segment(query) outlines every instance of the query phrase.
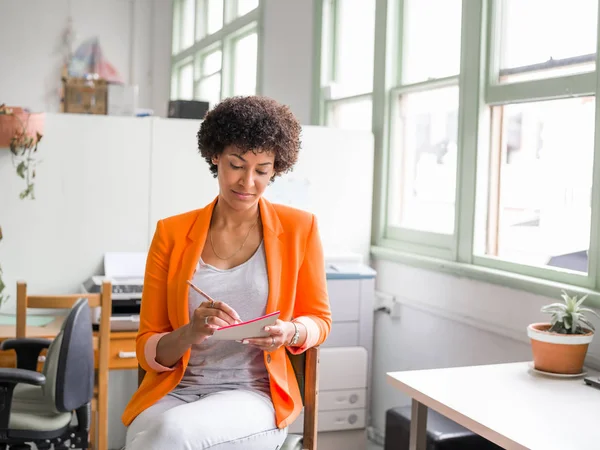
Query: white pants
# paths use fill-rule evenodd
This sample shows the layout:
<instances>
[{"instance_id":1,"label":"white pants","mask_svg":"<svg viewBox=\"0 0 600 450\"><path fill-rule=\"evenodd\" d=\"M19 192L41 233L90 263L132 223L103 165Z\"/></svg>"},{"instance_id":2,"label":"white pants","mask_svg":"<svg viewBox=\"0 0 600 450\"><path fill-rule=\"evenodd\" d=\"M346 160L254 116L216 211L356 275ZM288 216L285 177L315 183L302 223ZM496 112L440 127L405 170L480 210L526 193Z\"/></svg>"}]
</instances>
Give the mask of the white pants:
<instances>
[{"instance_id":1,"label":"white pants","mask_svg":"<svg viewBox=\"0 0 600 450\"><path fill-rule=\"evenodd\" d=\"M277 429L275 422L275 415L272 403L266 396L250 391L241 389L220 392L203 396L193 395L168 395L141 413L128 427L126 438L126 450L203 450L207 449L220 450L238 449L251 450L277 450L283 443L287 434L287 429Z\"/></svg>"}]
</instances>

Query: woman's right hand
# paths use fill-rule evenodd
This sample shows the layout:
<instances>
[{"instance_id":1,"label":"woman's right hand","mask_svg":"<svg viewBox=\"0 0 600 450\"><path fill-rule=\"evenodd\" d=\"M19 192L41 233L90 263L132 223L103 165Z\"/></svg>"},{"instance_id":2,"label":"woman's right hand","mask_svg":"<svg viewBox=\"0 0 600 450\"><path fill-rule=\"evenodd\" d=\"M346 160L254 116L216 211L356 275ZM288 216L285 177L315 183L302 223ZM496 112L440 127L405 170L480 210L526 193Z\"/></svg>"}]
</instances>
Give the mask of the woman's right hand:
<instances>
[{"instance_id":1,"label":"woman's right hand","mask_svg":"<svg viewBox=\"0 0 600 450\"><path fill-rule=\"evenodd\" d=\"M241 319L236 311L224 302L218 301L213 302L205 301L200 304L195 310L188 325L190 339L193 344L198 344L202 342L208 337L212 335L219 328L241 322Z\"/></svg>"}]
</instances>

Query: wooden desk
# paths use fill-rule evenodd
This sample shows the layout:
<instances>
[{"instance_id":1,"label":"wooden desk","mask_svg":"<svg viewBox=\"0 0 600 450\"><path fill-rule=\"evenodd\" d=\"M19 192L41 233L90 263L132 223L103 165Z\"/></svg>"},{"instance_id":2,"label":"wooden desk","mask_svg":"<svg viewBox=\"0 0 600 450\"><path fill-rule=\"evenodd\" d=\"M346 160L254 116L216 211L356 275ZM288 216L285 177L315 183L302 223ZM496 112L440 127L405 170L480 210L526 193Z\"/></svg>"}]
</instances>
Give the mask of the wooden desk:
<instances>
[{"instance_id":1,"label":"wooden desk","mask_svg":"<svg viewBox=\"0 0 600 450\"><path fill-rule=\"evenodd\" d=\"M135 342L137 331L118 331L116 332L111 332L109 352L109 370L137 369L138 365L135 353ZM36 337L52 339L57 335L60 330L64 317L59 315L55 320L45 326L27 326L27 337ZM0 351L0 367L16 367L15 351L9 350L7 351ZM15 337L15 326L11 325L0 325L0 341Z\"/></svg>"},{"instance_id":2,"label":"wooden desk","mask_svg":"<svg viewBox=\"0 0 600 450\"><path fill-rule=\"evenodd\" d=\"M600 390L586 385L582 378L553 378L530 371L528 362L387 373L387 379L390 384L412 398L413 403L411 425L411 449L425 449L427 408L431 408L469 429L506 449L588 449L600 447L600 428L598 424L598 412L600 408ZM596 373L589 370L589 375Z\"/></svg>"}]
</instances>

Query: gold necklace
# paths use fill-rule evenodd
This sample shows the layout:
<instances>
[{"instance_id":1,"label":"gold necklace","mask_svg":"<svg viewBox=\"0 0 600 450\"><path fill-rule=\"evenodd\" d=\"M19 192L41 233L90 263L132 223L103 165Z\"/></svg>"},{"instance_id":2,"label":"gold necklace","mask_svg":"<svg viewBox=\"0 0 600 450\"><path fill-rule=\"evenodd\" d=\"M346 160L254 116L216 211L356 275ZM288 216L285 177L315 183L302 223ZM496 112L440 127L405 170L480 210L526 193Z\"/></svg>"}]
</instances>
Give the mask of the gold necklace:
<instances>
[{"instance_id":1,"label":"gold necklace","mask_svg":"<svg viewBox=\"0 0 600 450\"><path fill-rule=\"evenodd\" d=\"M212 228L213 227L209 228L209 238L211 246L213 253L218 259L223 260L225 261L230 259L240 252L244 246L251 232L254 228L257 225L259 216L257 214L257 219L249 229L245 238L241 245L233 254L226 258L220 256L216 251L213 243L212 232Z\"/></svg>"}]
</instances>

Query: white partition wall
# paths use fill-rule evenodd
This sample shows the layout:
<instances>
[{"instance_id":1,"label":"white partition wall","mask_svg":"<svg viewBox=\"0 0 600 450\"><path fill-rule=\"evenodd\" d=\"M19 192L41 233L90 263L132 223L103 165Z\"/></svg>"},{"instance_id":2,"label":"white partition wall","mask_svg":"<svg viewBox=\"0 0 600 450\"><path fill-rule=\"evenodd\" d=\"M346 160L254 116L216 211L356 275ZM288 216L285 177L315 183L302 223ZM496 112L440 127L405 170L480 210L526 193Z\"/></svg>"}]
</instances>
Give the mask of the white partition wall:
<instances>
[{"instance_id":1,"label":"white partition wall","mask_svg":"<svg viewBox=\"0 0 600 450\"><path fill-rule=\"evenodd\" d=\"M78 291L81 282L93 274L102 274L103 253L110 251L146 251L158 219L201 207L212 200L218 192L217 183L197 150L196 135L201 122L189 120L49 114L39 154L42 161L37 170L36 201L20 200L18 194L25 184L16 176L9 150L0 150L0 222L5 238L0 245L0 260L11 301L1 309L8 312L14 308L16 280L27 280L32 293L61 293ZM279 179L267 189L267 198L314 212L317 216L326 253L355 252L367 259L370 239L373 151L372 134L308 126L303 128L301 153L295 170ZM111 449L122 446L125 430L119 418L136 384L136 374L112 371L111 375L109 436Z\"/></svg>"},{"instance_id":2,"label":"white partition wall","mask_svg":"<svg viewBox=\"0 0 600 450\"><path fill-rule=\"evenodd\" d=\"M311 211L317 216L324 249L327 254L336 254L342 252L354 252L362 255L367 262L370 244L373 174L373 138L370 132L346 130L322 127L304 126L302 134L302 146L298 162L293 171L277 180L268 188L265 197L274 201L287 204Z\"/></svg>"},{"instance_id":3,"label":"white partition wall","mask_svg":"<svg viewBox=\"0 0 600 450\"><path fill-rule=\"evenodd\" d=\"M26 185L15 173L10 152L5 149L0 149L0 223L5 237L0 244L0 263L4 271L4 279L12 301L6 307L10 309L14 301L16 279L26 280L32 292L56 293L77 290L81 282L101 269L103 254L108 251L144 251L147 247L149 201L149 157L151 120L96 116L48 114L44 134L38 150L40 162L36 171L35 194L36 200L19 200L19 193Z\"/></svg>"},{"instance_id":4,"label":"white partition wall","mask_svg":"<svg viewBox=\"0 0 600 450\"><path fill-rule=\"evenodd\" d=\"M199 153L197 145L197 134L201 122L196 120L174 119L166 119L154 118L152 124L152 145L150 159L151 171L150 200L150 218L149 229L151 236L154 232L156 223L159 219L202 207L214 199L218 192L217 180L213 178L205 161Z\"/></svg>"},{"instance_id":5,"label":"white partition wall","mask_svg":"<svg viewBox=\"0 0 600 450\"><path fill-rule=\"evenodd\" d=\"M36 201L20 200L18 195L24 184L17 176L8 150L0 150L0 221L5 238L0 245L0 259L8 292L14 301L16 279L26 279L33 292L61 292L77 290L81 282L91 275L101 273L103 254L108 251L146 251L158 219L204 206L218 194L217 183L197 150L196 135L201 122L190 120L49 114L39 154L42 161L37 170ZM298 163L294 171L279 178L267 189L267 198L311 211L317 215L325 253L355 252L367 258L370 239L373 151L372 134L307 126L302 131L302 147Z\"/></svg>"}]
</instances>

